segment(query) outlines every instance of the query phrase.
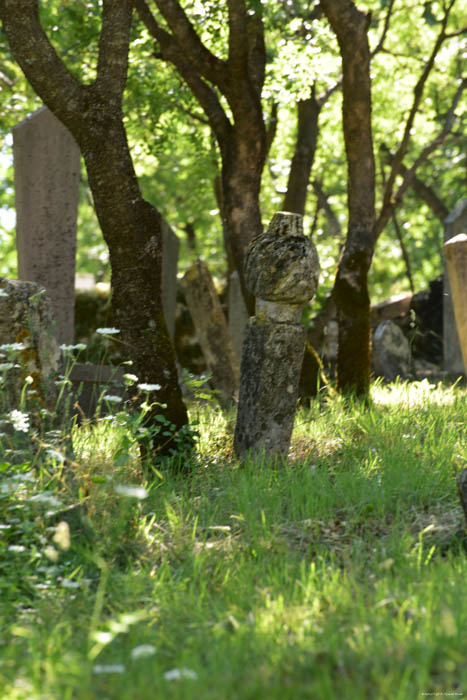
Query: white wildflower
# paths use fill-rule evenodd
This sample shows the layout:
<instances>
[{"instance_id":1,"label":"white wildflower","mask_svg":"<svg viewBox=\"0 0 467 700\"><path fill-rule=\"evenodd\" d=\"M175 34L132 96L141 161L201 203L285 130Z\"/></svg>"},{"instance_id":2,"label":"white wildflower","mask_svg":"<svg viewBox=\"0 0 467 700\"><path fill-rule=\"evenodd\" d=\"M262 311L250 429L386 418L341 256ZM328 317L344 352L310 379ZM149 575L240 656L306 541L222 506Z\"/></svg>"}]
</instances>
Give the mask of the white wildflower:
<instances>
[{"instance_id":1,"label":"white wildflower","mask_svg":"<svg viewBox=\"0 0 467 700\"><path fill-rule=\"evenodd\" d=\"M14 409L9 414L9 418L11 423L16 431L23 432L28 432L29 428L29 416L21 411Z\"/></svg>"},{"instance_id":2,"label":"white wildflower","mask_svg":"<svg viewBox=\"0 0 467 700\"><path fill-rule=\"evenodd\" d=\"M102 674L120 674L125 672L125 666L122 664L118 664L106 665L96 664L93 668L93 673L97 675Z\"/></svg>"},{"instance_id":3,"label":"white wildflower","mask_svg":"<svg viewBox=\"0 0 467 700\"><path fill-rule=\"evenodd\" d=\"M125 373L123 376L125 381L125 385L127 386L131 386L132 385L138 381L138 377L136 375L129 373Z\"/></svg>"},{"instance_id":4,"label":"white wildflower","mask_svg":"<svg viewBox=\"0 0 467 700\"><path fill-rule=\"evenodd\" d=\"M95 332L104 335L111 335L120 333L120 330L115 328L97 328Z\"/></svg>"},{"instance_id":5,"label":"white wildflower","mask_svg":"<svg viewBox=\"0 0 467 700\"><path fill-rule=\"evenodd\" d=\"M25 345L22 343L9 343L11 344L6 344L0 345L0 350L6 352L21 351L26 349Z\"/></svg>"},{"instance_id":6,"label":"white wildflower","mask_svg":"<svg viewBox=\"0 0 467 700\"><path fill-rule=\"evenodd\" d=\"M132 498L136 498L140 500L147 498L148 494L147 490L143 487L132 486L122 485L116 485L115 490L118 494L123 496Z\"/></svg>"},{"instance_id":7,"label":"white wildflower","mask_svg":"<svg viewBox=\"0 0 467 700\"><path fill-rule=\"evenodd\" d=\"M150 644L145 644L136 647L132 649L131 654L132 659L136 659L143 658L151 656L155 654L156 650L154 646Z\"/></svg>"},{"instance_id":8,"label":"white wildflower","mask_svg":"<svg viewBox=\"0 0 467 700\"><path fill-rule=\"evenodd\" d=\"M180 680L184 679L197 680L198 676L196 672L190 669L186 668L176 668L168 671L164 673L164 679L168 681L175 680Z\"/></svg>"},{"instance_id":9,"label":"white wildflower","mask_svg":"<svg viewBox=\"0 0 467 700\"><path fill-rule=\"evenodd\" d=\"M141 383L137 385L140 390L143 391L150 392L154 391L158 391L162 388L160 384Z\"/></svg>"},{"instance_id":10,"label":"white wildflower","mask_svg":"<svg viewBox=\"0 0 467 700\"><path fill-rule=\"evenodd\" d=\"M103 396L103 399L109 402L118 403L122 401L122 399L120 396L107 394Z\"/></svg>"},{"instance_id":11,"label":"white wildflower","mask_svg":"<svg viewBox=\"0 0 467 700\"><path fill-rule=\"evenodd\" d=\"M66 521L62 521L57 524L54 535L52 539L58 546L61 550L66 551L70 548L71 541L70 540L70 529L68 524Z\"/></svg>"},{"instance_id":12,"label":"white wildflower","mask_svg":"<svg viewBox=\"0 0 467 700\"><path fill-rule=\"evenodd\" d=\"M44 548L43 552L46 557L55 564L58 561L59 555L58 551L52 546L48 546Z\"/></svg>"}]
</instances>

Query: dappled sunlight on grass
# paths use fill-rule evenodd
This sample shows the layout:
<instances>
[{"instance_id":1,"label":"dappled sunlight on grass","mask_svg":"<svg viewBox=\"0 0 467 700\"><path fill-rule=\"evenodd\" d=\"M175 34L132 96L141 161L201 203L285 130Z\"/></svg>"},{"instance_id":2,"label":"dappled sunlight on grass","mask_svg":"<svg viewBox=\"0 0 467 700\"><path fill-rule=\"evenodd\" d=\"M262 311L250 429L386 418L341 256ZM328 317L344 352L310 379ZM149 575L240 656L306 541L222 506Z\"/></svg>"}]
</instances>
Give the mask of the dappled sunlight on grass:
<instances>
[{"instance_id":1,"label":"dappled sunlight on grass","mask_svg":"<svg viewBox=\"0 0 467 700\"><path fill-rule=\"evenodd\" d=\"M420 386L375 386L369 406L332 397L298 411L289 460L259 459L242 464L231 455L234 417L206 404L190 408L200 434L188 476L161 464L153 473L144 472L126 426L106 421L73 429L74 459L61 464L62 472L71 468L76 488L70 491L52 461L37 467L41 479L22 478L32 470L24 467L3 482L12 487L0 489L0 504L6 523L14 500L16 525L6 532L10 550L0 549L1 608L7 645L0 660L0 683L6 700L35 700L46 696L80 700L176 698L259 698L295 700L375 697L385 699L413 697L422 692L453 692L466 688L467 564L463 516L456 493L455 475L466 462L466 391L458 388ZM69 507L73 513L78 505L82 516L70 521L66 551L58 545ZM54 548L54 561L45 552Z\"/></svg>"}]
</instances>

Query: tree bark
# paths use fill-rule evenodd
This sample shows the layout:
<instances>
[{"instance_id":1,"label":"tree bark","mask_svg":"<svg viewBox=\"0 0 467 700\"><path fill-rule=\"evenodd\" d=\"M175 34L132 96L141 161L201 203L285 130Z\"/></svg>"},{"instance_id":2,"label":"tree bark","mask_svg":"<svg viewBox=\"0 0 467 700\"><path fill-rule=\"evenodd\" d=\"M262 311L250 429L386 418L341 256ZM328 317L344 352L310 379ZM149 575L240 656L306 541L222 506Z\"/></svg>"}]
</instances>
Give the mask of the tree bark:
<instances>
[{"instance_id":1,"label":"tree bark","mask_svg":"<svg viewBox=\"0 0 467 700\"><path fill-rule=\"evenodd\" d=\"M127 71L128 49L133 4L131 0L104 0L98 62L97 79L90 85L80 85L68 71L54 50L40 24L37 0L18 0L14 3L0 0L0 17L13 54L35 91L74 136L84 157L97 216L109 250L112 274L112 302L124 345L140 383L159 384L161 388L154 396L165 405L164 414L177 431L188 423L188 419L178 382L174 350L168 334L162 307L161 290L162 246L161 217L158 211L142 198L134 170L123 124L122 101ZM167 438L160 436L153 445L158 452L169 453L170 447ZM160 413L162 409L158 408L152 413Z\"/></svg>"},{"instance_id":2,"label":"tree bark","mask_svg":"<svg viewBox=\"0 0 467 700\"><path fill-rule=\"evenodd\" d=\"M320 4L337 37L342 58L343 78L343 122L348 174L348 208L349 214L347 238L339 261L333 293L338 315L339 329L337 368L337 383L339 391L364 396L368 393L370 382L370 303L367 280L375 243L374 231L375 213L375 174L371 122L370 54L367 35L368 18L363 12L359 11L351 0L320 0Z\"/></svg>"},{"instance_id":3,"label":"tree bark","mask_svg":"<svg viewBox=\"0 0 467 700\"><path fill-rule=\"evenodd\" d=\"M310 176L315 154L319 132L318 121L322 104L317 99L315 93L315 86L313 86L310 97L297 103L297 134L295 150L292 160L285 197L283 204L283 210L304 215Z\"/></svg>"},{"instance_id":4,"label":"tree bark","mask_svg":"<svg viewBox=\"0 0 467 700\"><path fill-rule=\"evenodd\" d=\"M203 109L219 145L222 161L221 183L222 187L221 196L225 243L228 254L232 257L240 277L243 293L250 311L253 312L253 301L246 288L243 267L246 249L251 239L262 231L259 198L261 180L268 144L261 102L261 92L264 81L265 59L264 33L260 9L250 15L244 0L227 0L229 29L228 56L227 60L221 60L205 47L192 24L177 0L155 0L158 10L167 23L169 32L161 26L145 0L135 0L139 15L156 42L159 56L173 64L192 91ZM226 99L231 112L229 116L220 101L219 93Z\"/></svg>"}]
</instances>

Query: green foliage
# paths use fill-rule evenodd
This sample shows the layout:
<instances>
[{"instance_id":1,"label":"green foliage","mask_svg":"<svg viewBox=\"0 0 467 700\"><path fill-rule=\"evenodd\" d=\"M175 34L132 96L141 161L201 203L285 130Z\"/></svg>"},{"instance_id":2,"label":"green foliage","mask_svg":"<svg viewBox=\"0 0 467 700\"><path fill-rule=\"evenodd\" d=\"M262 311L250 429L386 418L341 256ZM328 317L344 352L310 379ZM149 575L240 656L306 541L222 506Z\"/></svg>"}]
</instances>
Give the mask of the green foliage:
<instances>
[{"instance_id":1,"label":"green foliage","mask_svg":"<svg viewBox=\"0 0 467 700\"><path fill-rule=\"evenodd\" d=\"M90 700L100 697L137 698L206 698L266 697L270 698L351 697L408 698L420 693L458 692L467 680L465 669L467 608L465 603L466 541L454 481L456 471L466 466L465 414L467 397L465 390L421 383L374 387L372 406L349 405L336 396L299 414L288 464L260 460L242 467L231 458L232 425L229 417L211 408L192 407L201 418L197 465L188 479L163 468L149 484L144 484L136 459L118 467L114 457L129 426L106 421L74 429L74 477L85 514L86 532L77 524L63 525L66 509L75 503L62 478L60 463L48 455L31 471L30 465L1 464L0 509L4 534L0 548L2 636L0 682L4 698L22 700L44 696Z\"/></svg>"},{"instance_id":2,"label":"green foliage","mask_svg":"<svg viewBox=\"0 0 467 700\"><path fill-rule=\"evenodd\" d=\"M224 275L226 266L222 248L222 224L213 184L219 173L219 155L206 119L186 85L169 65L154 57L155 45L140 21L134 19L125 102L125 124L143 194L160 209L182 241L180 271L185 270L197 254L206 258L215 275ZM263 97L266 114L273 101L279 103L279 125L264 175L261 202L264 223L281 207L296 138L296 100L307 97L314 82L318 96L335 83L341 73L337 42L317 7L303 1L262 3L250 0L250 13L263 13L268 57ZM398 145L412 98L412 91L439 31L443 8L440 3L411 1L394 7L383 50L375 55L372 64L373 126L375 153L383 143L394 152ZM320 295L324 297L333 284L337 258L346 233L346 164L341 125L341 94L337 90L323 107L320 117L320 136L312 177L320 181L343 232L337 241L324 212L318 209L315 195L310 187L305 221L306 229L313 229L322 264ZM462 74L462 58L466 50L466 35L459 32L465 21L462 1L455 2L447 29L453 36L446 41L427 84L412 134L406 163L409 167L427 143L439 132ZM88 83L94 78L101 9L99 1L48 0L40 3L42 22L57 51L77 78ZM409 189L396 213L411 263L416 289L441 272L442 224ZM433 189L450 211L463 195L466 169L465 99L458 106L452 134L419 170L419 178ZM12 59L3 35L0 46L3 55L0 100L0 130L5 136L17 122L41 105ZM108 256L93 209L84 171L80 194L77 270L94 273L100 279L109 280ZM380 238L370 278L372 301L408 289L407 274L392 222ZM191 1L182 4L207 46L220 58L226 58L227 42L226 3ZM14 277L16 271L12 226L4 216L0 219L1 273ZM360 9L371 12L370 43L374 49L381 38L389 2L368 0L357 3ZM13 187L10 160L0 157L2 210L13 208ZM380 204L387 168L378 162L377 198ZM196 251L187 244L186 227L195 231ZM6 142L2 156L10 151Z\"/></svg>"}]
</instances>

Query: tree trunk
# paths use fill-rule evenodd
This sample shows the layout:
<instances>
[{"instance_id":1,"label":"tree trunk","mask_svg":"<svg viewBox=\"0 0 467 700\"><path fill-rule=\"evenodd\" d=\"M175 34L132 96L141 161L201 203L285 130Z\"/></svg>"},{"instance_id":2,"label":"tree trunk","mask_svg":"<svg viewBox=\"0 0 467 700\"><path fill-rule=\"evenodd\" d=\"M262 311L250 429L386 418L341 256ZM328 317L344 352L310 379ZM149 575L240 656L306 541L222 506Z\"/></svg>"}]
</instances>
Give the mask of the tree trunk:
<instances>
[{"instance_id":1,"label":"tree trunk","mask_svg":"<svg viewBox=\"0 0 467 700\"><path fill-rule=\"evenodd\" d=\"M297 102L297 131L296 146L292 161L288 180L287 191L284 198L283 210L304 215L309 181L315 154L319 131L318 122L321 106L315 96L315 89L313 85L312 94L308 99Z\"/></svg>"},{"instance_id":2,"label":"tree trunk","mask_svg":"<svg viewBox=\"0 0 467 700\"><path fill-rule=\"evenodd\" d=\"M122 120L117 116L106 120L106 136L99 130L81 129L77 136L83 152L98 219L109 250L112 278L112 304L126 354L133 362L131 372L138 377L139 383L158 384L162 388L150 395L150 399L167 405L163 410L157 405L152 414L163 413L167 420L178 430L187 424L188 420L178 381L174 349L169 336L163 311L161 292L162 250L161 216L156 208L142 198L129 151ZM171 446L166 437L160 437L155 447L166 454ZM94 128L99 117L93 114L87 118Z\"/></svg>"},{"instance_id":3,"label":"tree trunk","mask_svg":"<svg viewBox=\"0 0 467 700\"><path fill-rule=\"evenodd\" d=\"M187 425L187 414L178 383L174 352L163 314L161 294L162 252L161 218L156 209L142 199L134 170L123 124L122 103L127 74L128 51L133 5L132 0L103 0L96 81L89 85L80 85L60 59L41 26L38 0L17 0L13 3L0 0L0 17L13 54L35 91L74 136L84 156L97 215L109 250L112 273L113 306L121 337L140 383L158 384L161 388L150 397L166 405L148 414L148 422L155 413L163 412L176 431ZM152 446L161 453L169 453L170 447L166 436L159 435Z\"/></svg>"},{"instance_id":4,"label":"tree trunk","mask_svg":"<svg viewBox=\"0 0 467 700\"><path fill-rule=\"evenodd\" d=\"M370 302L367 279L375 244L374 228L375 218L375 181L371 121L370 55L367 35L368 17L357 9L351 0L321 0L320 4L337 36L342 59L343 75L343 123L348 172L348 209L349 213L347 238L339 261L333 296L337 309L339 325L337 368L337 383L339 391L364 396L370 389Z\"/></svg>"},{"instance_id":5,"label":"tree trunk","mask_svg":"<svg viewBox=\"0 0 467 700\"><path fill-rule=\"evenodd\" d=\"M231 251L236 268L239 273L244 297L247 301L248 310L250 314L254 313L254 300L246 289L244 279L244 259L248 245L253 238L262 232L261 214L259 204L262 171L264 162L265 138L259 144L254 133L250 135L242 134L238 140L235 133L222 145L222 180L224 229L227 249ZM253 140L251 151L249 145Z\"/></svg>"}]
</instances>

